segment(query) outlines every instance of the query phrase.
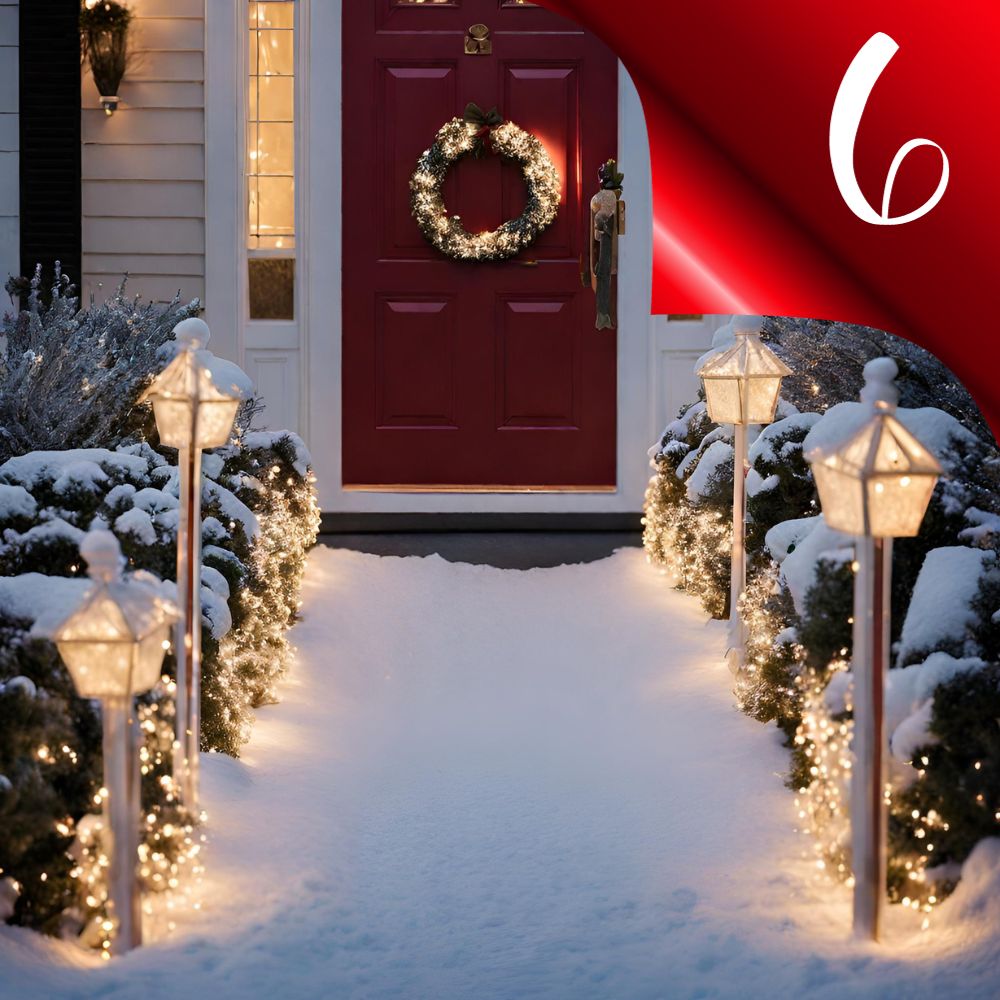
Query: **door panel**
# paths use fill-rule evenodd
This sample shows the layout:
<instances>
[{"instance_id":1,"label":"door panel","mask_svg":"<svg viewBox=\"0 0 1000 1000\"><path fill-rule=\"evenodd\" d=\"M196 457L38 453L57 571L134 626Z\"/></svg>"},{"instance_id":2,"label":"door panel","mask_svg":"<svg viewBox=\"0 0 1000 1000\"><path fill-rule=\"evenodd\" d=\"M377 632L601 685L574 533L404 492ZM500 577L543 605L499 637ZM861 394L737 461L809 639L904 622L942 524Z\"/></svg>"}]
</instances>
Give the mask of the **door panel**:
<instances>
[{"instance_id":1,"label":"door panel","mask_svg":"<svg viewBox=\"0 0 1000 1000\"><path fill-rule=\"evenodd\" d=\"M579 266L599 163L617 152L617 60L600 42L542 8L493 0L409 3L398 0L344 0L343 343L343 480L346 487L605 488L615 485L616 347L614 332L594 330L593 294L580 285ZM408 178L442 123L461 112L471 100L539 136L560 172L564 192L557 219L539 239L516 259L500 263L451 262L425 242L410 214ZM469 231L492 229L523 211L526 195L520 169L489 154L478 160L466 156L450 170L443 191L449 214L458 214ZM463 53L466 28L479 21L491 28L492 55L471 57Z\"/></svg>"}]
</instances>

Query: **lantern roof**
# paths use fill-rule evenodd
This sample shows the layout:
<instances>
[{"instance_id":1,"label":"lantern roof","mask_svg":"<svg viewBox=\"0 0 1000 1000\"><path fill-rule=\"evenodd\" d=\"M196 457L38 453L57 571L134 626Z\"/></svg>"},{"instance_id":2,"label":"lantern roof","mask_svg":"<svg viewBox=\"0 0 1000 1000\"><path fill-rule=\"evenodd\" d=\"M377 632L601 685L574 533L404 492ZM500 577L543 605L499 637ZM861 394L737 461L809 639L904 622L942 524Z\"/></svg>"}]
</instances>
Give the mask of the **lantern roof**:
<instances>
[{"instance_id":1,"label":"lantern roof","mask_svg":"<svg viewBox=\"0 0 1000 1000\"><path fill-rule=\"evenodd\" d=\"M762 316L741 316L734 319L733 324L735 342L712 355L703 363L697 374L703 378L731 378L784 377L792 374L792 370L771 350L760 339Z\"/></svg>"},{"instance_id":2,"label":"lantern roof","mask_svg":"<svg viewBox=\"0 0 1000 1000\"><path fill-rule=\"evenodd\" d=\"M81 542L80 553L88 565L88 573L93 582L76 609L50 630L50 637L57 642L139 642L164 625L176 620L180 614L175 605L163 596L154 577L146 574L122 574L123 559L117 538L107 529L92 529Z\"/></svg>"},{"instance_id":3,"label":"lantern roof","mask_svg":"<svg viewBox=\"0 0 1000 1000\"><path fill-rule=\"evenodd\" d=\"M896 364L889 358L878 358L868 362L864 370L866 382L861 394L862 402L869 405L867 417L860 426L855 426L839 441L813 448L806 456L809 462L836 466L843 473L861 480L888 475L940 475L943 469L935 456L895 416L898 393L893 381L898 371Z\"/></svg>"},{"instance_id":4,"label":"lantern roof","mask_svg":"<svg viewBox=\"0 0 1000 1000\"><path fill-rule=\"evenodd\" d=\"M245 393L235 381L220 387L208 363L209 353L204 350L210 336L208 325L198 318L189 318L177 324L173 331L180 346L179 352L163 371L159 373L144 393L141 402L149 401L156 397L191 400L194 405L204 402L221 402L242 398Z\"/></svg>"}]
</instances>

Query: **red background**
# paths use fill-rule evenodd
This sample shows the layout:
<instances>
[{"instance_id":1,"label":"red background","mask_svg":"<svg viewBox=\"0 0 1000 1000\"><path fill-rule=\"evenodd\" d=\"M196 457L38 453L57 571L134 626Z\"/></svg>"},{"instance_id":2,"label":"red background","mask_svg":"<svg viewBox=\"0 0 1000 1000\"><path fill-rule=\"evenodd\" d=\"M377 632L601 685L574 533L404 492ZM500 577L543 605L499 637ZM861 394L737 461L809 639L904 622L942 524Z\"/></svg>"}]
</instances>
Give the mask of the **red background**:
<instances>
[{"instance_id":1,"label":"red background","mask_svg":"<svg viewBox=\"0 0 1000 1000\"><path fill-rule=\"evenodd\" d=\"M943 3L924 0L843 0L835 6L793 0L718 0L609 3L605 0L541 0L600 36L619 54L641 95L649 131L654 195L653 313L746 312L822 318L867 324L907 337L934 353L965 383L1000 438L1000 343L991 302L1000 260L1000 69L995 49L1000 33L1000 3L990 2ZM897 226L874 226L854 216L836 186L829 158L829 123L833 102L846 69L866 40L881 30L900 46L869 98L855 145L855 173L869 203L879 212L888 167L899 147L912 138L928 138L943 147L950 161L950 183L940 203L920 220ZM918 207L933 193L940 175L940 155L926 147L908 155L896 181L890 213L895 217Z\"/></svg>"}]
</instances>

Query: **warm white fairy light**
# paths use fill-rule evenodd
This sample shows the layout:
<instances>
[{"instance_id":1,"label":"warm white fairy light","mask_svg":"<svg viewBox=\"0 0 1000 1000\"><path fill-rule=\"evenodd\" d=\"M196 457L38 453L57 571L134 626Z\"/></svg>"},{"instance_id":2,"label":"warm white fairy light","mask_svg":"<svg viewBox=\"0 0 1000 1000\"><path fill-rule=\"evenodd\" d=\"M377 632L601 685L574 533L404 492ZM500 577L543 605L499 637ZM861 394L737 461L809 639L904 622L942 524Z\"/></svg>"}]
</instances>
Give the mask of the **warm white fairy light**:
<instances>
[{"instance_id":1,"label":"warm white fairy light","mask_svg":"<svg viewBox=\"0 0 1000 1000\"><path fill-rule=\"evenodd\" d=\"M442 188L447 172L456 161L476 149L478 127L456 116L440 128L431 147L422 153L410 181L412 213L426 239L442 253L454 259L474 261L496 261L509 259L531 244L556 217L561 199L560 177L543 144L534 136L507 120L489 132L489 141L496 154L520 164L527 189L527 203L522 215L503 224L495 230L471 234L463 226L458 215L449 216L442 195Z\"/></svg>"}]
</instances>

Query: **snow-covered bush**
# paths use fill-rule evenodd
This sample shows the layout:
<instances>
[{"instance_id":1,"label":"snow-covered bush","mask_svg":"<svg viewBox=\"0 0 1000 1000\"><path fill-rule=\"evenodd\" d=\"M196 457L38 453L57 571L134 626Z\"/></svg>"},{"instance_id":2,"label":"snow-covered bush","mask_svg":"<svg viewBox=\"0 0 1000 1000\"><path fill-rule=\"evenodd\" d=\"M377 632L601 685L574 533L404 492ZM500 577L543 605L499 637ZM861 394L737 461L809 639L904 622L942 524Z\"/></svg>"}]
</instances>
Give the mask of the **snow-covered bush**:
<instances>
[{"instance_id":1,"label":"snow-covered bush","mask_svg":"<svg viewBox=\"0 0 1000 1000\"><path fill-rule=\"evenodd\" d=\"M751 441L747 482L749 583L740 609L748 630L746 667L735 685L740 705L751 717L780 726L792 752L788 783L797 790L800 822L821 864L834 875L849 876L845 786L849 769L853 540L825 526L805 452L840 435L858 413L863 364L878 354L890 354L899 363L900 420L936 453L945 469L917 537L895 541L893 560L893 669L890 683L899 715L894 736L891 897L924 909L954 885L955 869L981 837L1000 831L1000 797L991 790L1000 773L993 699L974 697L1000 661L1000 470L995 443L967 392L939 362L914 345L880 331L812 321L767 318L764 336L797 373L784 381L778 419ZM695 402L669 427L650 454L655 473L647 492L645 541L650 561L674 569L680 586L697 595L712 614L726 614L731 507L721 482L712 519L698 511L702 487L689 484L699 465L727 435L708 421L702 402ZM975 774L955 783L971 752ZM917 851L933 825L937 844ZM920 670L919 699L905 698ZM953 744L965 725L971 734L967 746ZM716 349L731 335L725 327L717 336Z\"/></svg>"},{"instance_id":2,"label":"snow-covered bush","mask_svg":"<svg viewBox=\"0 0 1000 1000\"><path fill-rule=\"evenodd\" d=\"M104 897L100 858L101 822L91 811L100 804L101 726L94 704L77 698L52 644L28 634L38 614L73 602L87 585L78 543L96 521L113 530L131 567L174 579L179 506L176 452L160 447L149 406L138 402L144 388L174 354L173 326L198 306L143 307L119 294L104 305L80 312L64 287L57 286L47 307L41 303L36 282L26 311L3 322L9 350L0 374L0 736L0 865L13 921L100 944ZM319 520L308 451L295 433L250 429L260 403L249 397L242 405L233 442L204 456L202 503L203 572L202 748L236 754L249 733L255 707L274 697L274 685L289 663L288 629L295 617L306 551L316 538ZM164 660L166 681L140 700L145 847L140 870L150 890L172 889L186 866L197 867L198 833L173 796L170 762L173 719L173 656ZM208 359L249 392L249 380L229 363Z\"/></svg>"}]
</instances>

